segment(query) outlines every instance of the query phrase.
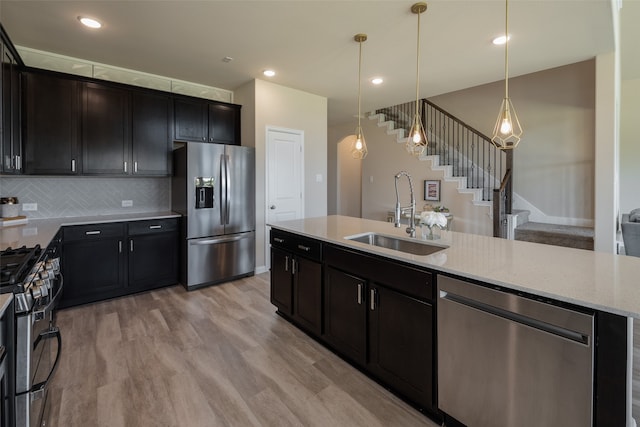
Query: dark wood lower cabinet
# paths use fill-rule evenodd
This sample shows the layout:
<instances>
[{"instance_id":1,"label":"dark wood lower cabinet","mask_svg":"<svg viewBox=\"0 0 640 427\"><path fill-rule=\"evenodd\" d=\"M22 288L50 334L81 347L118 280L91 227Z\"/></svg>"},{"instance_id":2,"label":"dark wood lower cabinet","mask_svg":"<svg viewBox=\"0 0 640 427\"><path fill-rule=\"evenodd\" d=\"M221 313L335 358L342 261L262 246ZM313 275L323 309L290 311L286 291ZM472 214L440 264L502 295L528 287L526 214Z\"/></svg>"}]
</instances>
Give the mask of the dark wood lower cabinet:
<instances>
[{"instance_id":1,"label":"dark wood lower cabinet","mask_svg":"<svg viewBox=\"0 0 640 427\"><path fill-rule=\"evenodd\" d=\"M62 272L64 279L64 285L60 308L102 300L145 290L178 283L178 219L155 220L63 227L62 259Z\"/></svg>"},{"instance_id":2,"label":"dark wood lower cabinet","mask_svg":"<svg viewBox=\"0 0 640 427\"><path fill-rule=\"evenodd\" d=\"M331 267L327 265L324 286L324 330L323 339L343 355L362 366L366 365L366 346L367 342L366 325L366 304L365 291L366 281L359 277L351 275Z\"/></svg>"},{"instance_id":3,"label":"dark wood lower cabinet","mask_svg":"<svg viewBox=\"0 0 640 427\"><path fill-rule=\"evenodd\" d=\"M293 311L293 283L289 266L289 261L291 257L291 253L275 248L271 248L271 255L270 288L271 288L270 297L271 303L277 307L280 312L286 315L291 315Z\"/></svg>"},{"instance_id":4,"label":"dark wood lower cabinet","mask_svg":"<svg viewBox=\"0 0 640 427\"><path fill-rule=\"evenodd\" d=\"M322 322L322 264L303 257L295 257L295 264L294 279L293 286L294 306L293 316L301 325L315 334L320 335Z\"/></svg>"},{"instance_id":5,"label":"dark wood lower cabinet","mask_svg":"<svg viewBox=\"0 0 640 427\"><path fill-rule=\"evenodd\" d=\"M434 350L433 335L433 305L382 286L374 285L369 288L370 303L368 312L369 330L369 359L367 367L373 374L413 401L426 408L435 408L434 396L433 359Z\"/></svg>"}]
</instances>

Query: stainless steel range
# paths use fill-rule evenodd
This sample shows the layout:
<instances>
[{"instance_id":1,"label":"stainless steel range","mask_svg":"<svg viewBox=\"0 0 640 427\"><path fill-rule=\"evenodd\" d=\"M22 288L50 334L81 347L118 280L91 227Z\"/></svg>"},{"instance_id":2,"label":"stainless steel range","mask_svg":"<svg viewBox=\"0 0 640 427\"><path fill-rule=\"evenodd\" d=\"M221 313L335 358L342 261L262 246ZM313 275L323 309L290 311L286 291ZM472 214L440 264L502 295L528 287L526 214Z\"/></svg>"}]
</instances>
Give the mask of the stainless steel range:
<instances>
[{"instance_id":1,"label":"stainless steel range","mask_svg":"<svg viewBox=\"0 0 640 427\"><path fill-rule=\"evenodd\" d=\"M14 398L14 417L16 427L32 427L41 426L46 422L48 387L57 366L61 350L61 334L55 323L55 311L62 292L63 280L59 270L59 245L55 242L46 250L42 250L39 245L32 248L7 249L0 252L0 293L14 292L15 319L14 360L10 369L15 372L15 382L10 385L9 399Z\"/></svg>"}]
</instances>

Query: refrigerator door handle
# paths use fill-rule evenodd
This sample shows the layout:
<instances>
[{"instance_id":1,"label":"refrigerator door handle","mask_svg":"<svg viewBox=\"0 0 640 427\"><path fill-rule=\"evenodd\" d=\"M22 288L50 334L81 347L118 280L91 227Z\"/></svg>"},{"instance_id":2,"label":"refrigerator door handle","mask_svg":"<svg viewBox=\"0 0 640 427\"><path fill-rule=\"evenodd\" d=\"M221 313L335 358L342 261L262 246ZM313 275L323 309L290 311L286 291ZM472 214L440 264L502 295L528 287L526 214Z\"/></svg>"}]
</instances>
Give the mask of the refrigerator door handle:
<instances>
[{"instance_id":1,"label":"refrigerator door handle","mask_svg":"<svg viewBox=\"0 0 640 427\"><path fill-rule=\"evenodd\" d=\"M221 243L237 241L246 238L246 236L242 235L235 235L237 236L223 237L218 238L203 240L199 240L192 242L189 243L192 245L208 245Z\"/></svg>"},{"instance_id":2,"label":"refrigerator door handle","mask_svg":"<svg viewBox=\"0 0 640 427\"><path fill-rule=\"evenodd\" d=\"M226 158L225 154L220 154L220 178L221 186L220 190L221 194L220 199L221 203L220 204L220 224L225 226L226 222L226 213L227 207L226 203L227 197L226 198L227 190L227 183L226 162Z\"/></svg>"},{"instance_id":3,"label":"refrigerator door handle","mask_svg":"<svg viewBox=\"0 0 640 427\"><path fill-rule=\"evenodd\" d=\"M225 200L226 204L225 215L225 223L226 225L230 224L230 209L231 187L231 181L230 168L229 155L224 155L225 161L226 185L226 191Z\"/></svg>"}]
</instances>

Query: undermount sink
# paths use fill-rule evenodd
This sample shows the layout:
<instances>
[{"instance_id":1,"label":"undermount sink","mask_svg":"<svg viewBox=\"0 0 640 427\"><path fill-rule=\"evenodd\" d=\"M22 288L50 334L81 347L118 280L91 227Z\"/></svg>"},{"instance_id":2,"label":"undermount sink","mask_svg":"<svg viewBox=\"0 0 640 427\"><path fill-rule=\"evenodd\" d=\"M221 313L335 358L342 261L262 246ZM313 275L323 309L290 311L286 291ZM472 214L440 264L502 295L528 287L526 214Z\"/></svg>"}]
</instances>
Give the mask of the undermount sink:
<instances>
[{"instance_id":1,"label":"undermount sink","mask_svg":"<svg viewBox=\"0 0 640 427\"><path fill-rule=\"evenodd\" d=\"M422 241L405 239L371 232L373 233L368 233L344 237L348 240L355 241L371 245L385 248L416 255L429 255L447 248L445 246L441 246L429 244Z\"/></svg>"}]
</instances>

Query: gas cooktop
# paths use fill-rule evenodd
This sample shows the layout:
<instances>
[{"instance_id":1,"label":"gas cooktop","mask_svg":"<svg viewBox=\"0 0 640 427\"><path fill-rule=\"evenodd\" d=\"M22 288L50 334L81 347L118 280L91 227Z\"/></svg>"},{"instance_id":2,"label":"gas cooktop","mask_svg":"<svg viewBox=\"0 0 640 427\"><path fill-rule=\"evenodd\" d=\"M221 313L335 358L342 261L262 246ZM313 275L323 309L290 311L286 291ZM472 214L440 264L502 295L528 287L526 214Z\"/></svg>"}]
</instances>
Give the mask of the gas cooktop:
<instances>
[{"instance_id":1,"label":"gas cooktop","mask_svg":"<svg viewBox=\"0 0 640 427\"><path fill-rule=\"evenodd\" d=\"M16 285L21 284L41 254L41 248L39 244L29 249L25 246L15 249L9 248L0 252L0 293L4 293L13 292Z\"/></svg>"}]
</instances>

